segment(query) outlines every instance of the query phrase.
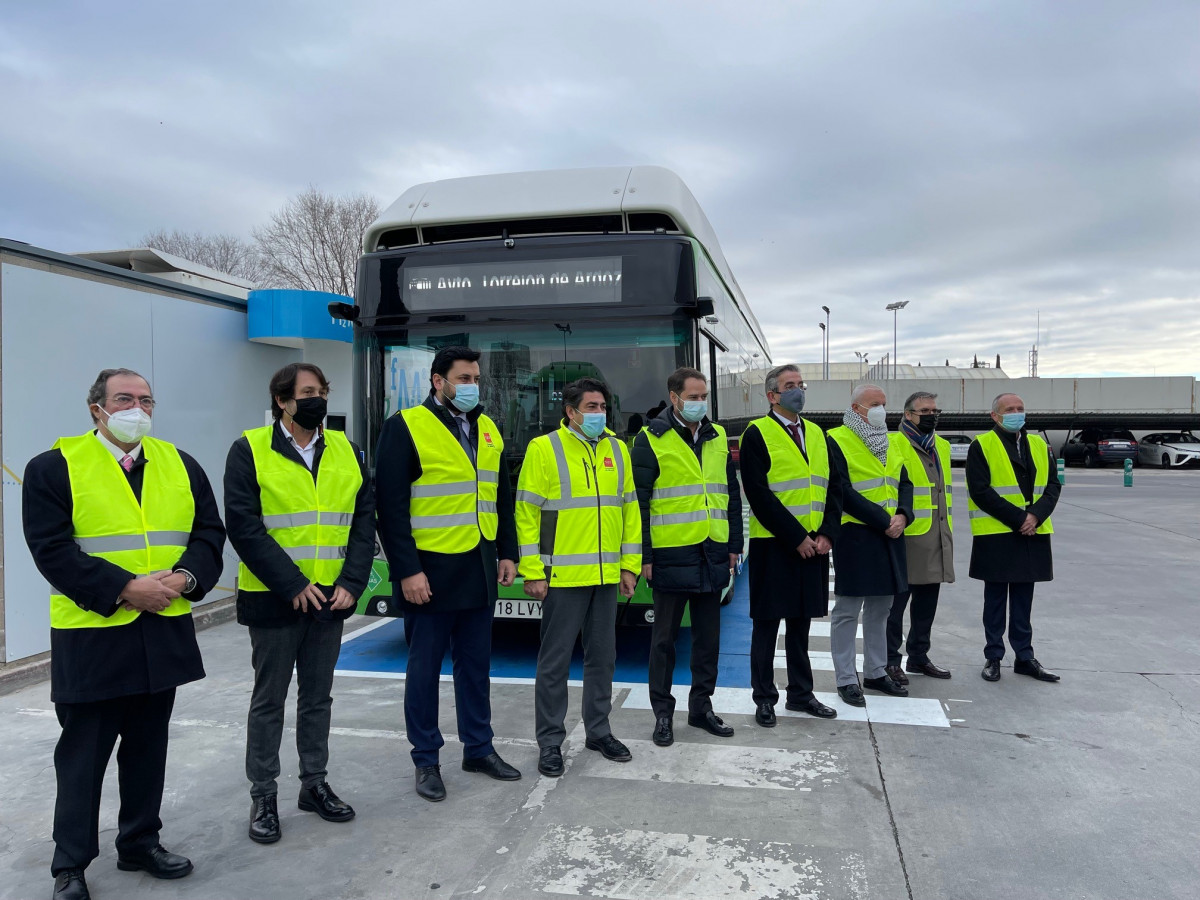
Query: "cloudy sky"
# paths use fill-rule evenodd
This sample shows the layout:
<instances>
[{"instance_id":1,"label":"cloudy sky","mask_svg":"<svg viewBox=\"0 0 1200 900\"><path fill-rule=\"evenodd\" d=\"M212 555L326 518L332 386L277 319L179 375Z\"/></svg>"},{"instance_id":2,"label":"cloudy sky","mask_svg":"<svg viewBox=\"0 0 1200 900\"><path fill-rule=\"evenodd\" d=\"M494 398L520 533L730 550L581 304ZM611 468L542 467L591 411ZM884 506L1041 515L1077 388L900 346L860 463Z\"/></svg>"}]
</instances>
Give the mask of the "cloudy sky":
<instances>
[{"instance_id":1,"label":"cloudy sky","mask_svg":"<svg viewBox=\"0 0 1200 900\"><path fill-rule=\"evenodd\" d=\"M544 168L651 163L677 170L704 206L778 358L820 359L820 305L831 306L834 360L891 350L893 299L912 301L900 315L900 362L965 364L999 354L1009 374L1022 375L1041 311L1041 375L1200 374L1200 2L1177 2L914 2L564 2L225 2L44 2L7 4L0 32L0 235L64 252L122 247L158 227L248 234L284 201L311 184L335 193L366 191L386 205L413 183L442 177Z\"/></svg>"}]
</instances>

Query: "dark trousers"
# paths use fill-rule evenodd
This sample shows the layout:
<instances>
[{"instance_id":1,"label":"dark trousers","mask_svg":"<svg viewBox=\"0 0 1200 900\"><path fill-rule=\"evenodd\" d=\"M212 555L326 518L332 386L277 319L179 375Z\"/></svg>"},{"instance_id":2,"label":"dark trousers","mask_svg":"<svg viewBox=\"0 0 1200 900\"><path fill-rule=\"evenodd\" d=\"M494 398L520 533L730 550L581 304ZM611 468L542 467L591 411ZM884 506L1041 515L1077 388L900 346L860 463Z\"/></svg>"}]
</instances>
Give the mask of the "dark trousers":
<instances>
[{"instance_id":1,"label":"dark trousers","mask_svg":"<svg viewBox=\"0 0 1200 900\"><path fill-rule=\"evenodd\" d=\"M1004 655L1003 639L1006 621L1006 608L1008 613L1008 633L1009 643L1017 660L1028 660L1033 658L1031 614L1034 590L1034 582L984 582L984 595L983 622L986 637L985 658L989 660L1001 660Z\"/></svg>"},{"instance_id":2,"label":"dark trousers","mask_svg":"<svg viewBox=\"0 0 1200 900\"><path fill-rule=\"evenodd\" d=\"M689 715L702 715L712 710L711 698L716 686L720 643L720 594L716 592L691 593L654 590L652 594L655 617L652 628L648 683L651 703L656 717L672 717L676 703L672 690L673 675L676 661L676 642L686 606L691 610L691 683L688 706Z\"/></svg>"},{"instance_id":3,"label":"dark trousers","mask_svg":"<svg viewBox=\"0 0 1200 900\"><path fill-rule=\"evenodd\" d=\"M98 839L101 792L105 771L118 737L120 741L117 753L120 804L116 844L118 855L131 855L157 847L162 824L159 816L165 776L169 722L175 698L175 688L156 693L135 695L88 703L57 703L56 712L62 731L54 753L57 787L53 832L55 847L51 868L54 875L67 868L84 868L99 855Z\"/></svg>"},{"instance_id":4,"label":"dark trousers","mask_svg":"<svg viewBox=\"0 0 1200 900\"><path fill-rule=\"evenodd\" d=\"M902 663L901 646L903 639L903 624L905 609L908 605L911 593L910 625L905 650L910 662L924 664L929 662L928 654L931 644L931 632L937 609L940 589L940 584L912 584L909 591L895 595L887 623L887 650L888 666L898 666Z\"/></svg>"},{"instance_id":5,"label":"dark trousers","mask_svg":"<svg viewBox=\"0 0 1200 900\"><path fill-rule=\"evenodd\" d=\"M331 692L343 628L342 620L321 622L308 616L278 627L250 626L254 683L247 724L246 775L251 784L251 797L259 797L277 793L280 770L279 754L284 726L284 710L294 667L297 684L296 744L299 757L299 771L302 787L310 787L326 780L332 701Z\"/></svg>"},{"instance_id":6,"label":"dark trousers","mask_svg":"<svg viewBox=\"0 0 1200 900\"><path fill-rule=\"evenodd\" d=\"M420 612L406 609L404 616L405 635L409 650L406 673L404 707L407 735L412 746L411 757L415 766L437 765L444 739L439 729L439 692L441 667L447 651L451 654L458 731L465 759L481 758L493 753L489 675L494 607L490 604L481 608L442 612Z\"/></svg>"},{"instance_id":7,"label":"dark trousers","mask_svg":"<svg viewBox=\"0 0 1200 900\"><path fill-rule=\"evenodd\" d=\"M750 659L753 699L756 705L765 702L775 705L779 696L775 683L774 662L780 619L753 619ZM786 702L803 703L813 698L813 677L808 651L809 631L812 619L805 617L787 617L786 621L785 644L787 680Z\"/></svg>"},{"instance_id":8,"label":"dark trousers","mask_svg":"<svg viewBox=\"0 0 1200 900\"><path fill-rule=\"evenodd\" d=\"M615 636L617 605L617 584L591 586L550 588L543 604L535 686L536 735L539 747L560 746L566 737L565 718L568 702L568 674L576 640L581 634L584 655L582 713L586 739L600 739L611 734L609 721L612 705L612 683L615 666Z\"/></svg>"}]
</instances>

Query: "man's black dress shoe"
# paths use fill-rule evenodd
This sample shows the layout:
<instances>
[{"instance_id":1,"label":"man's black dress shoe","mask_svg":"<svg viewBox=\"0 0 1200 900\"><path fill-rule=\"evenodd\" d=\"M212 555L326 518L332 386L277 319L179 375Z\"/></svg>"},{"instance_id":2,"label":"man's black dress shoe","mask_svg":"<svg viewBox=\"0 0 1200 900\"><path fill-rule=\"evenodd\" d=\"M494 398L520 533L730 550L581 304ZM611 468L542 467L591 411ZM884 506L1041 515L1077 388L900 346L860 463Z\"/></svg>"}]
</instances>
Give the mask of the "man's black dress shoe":
<instances>
[{"instance_id":1,"label":"man's black dress shoe","mask_svg":"<svg viewBox=\"0 0 1200 900\"><path fill-rule=\"evenodd\" d=\"M723 737L731 737L734 733L734 728L725 724L713 711L709 710L705 713L696 715L690 713L687 720L689 726L705 730L714 736Z\"/></svg>"},{"instance_id":2,"label":"man's black dress shoe","mask_svg":"<svg viewBox=\"0 0 1200 900\"><path fill-rule=\"evenodd\" d=\"M585 748L600 752L605 758L614 761L623 762L630 761L632 756L627 747L610 734L601 738L593 739L589 738L585 742Z\"/></svg>"},{"instance_id":3,"label":"man's black dress shoe","mask_svg":"<svg viewBox=\"0 0 1200 900\"><path fill-rule=\"evenodd\" d=\"M896 684L905 685L909 684L909 680L899 665L889 665L884 668L886 673Z\"/></svg>"},{"instance_id":4,"label":"man's black dress shoe","mask_svg":"<svg viewBox=\"0 0 1200 900\"><path fill-rule=\"evenodd\" d=\"M1014 673L1019 674L1027 675L1041 681L1050 682L1059 682L1060 676L1045 669L1034 657L1028 660L1016 660L1014 663Z\"/></svg>"},{"instance_id":5,"label":"man's black dress shoe","mask_svg":"<svg viewBox=\"0 0 1200 900\"><path fill-rule=\"evenodd\" d=\"M272 793L261 797L252 798L252 804L249 828L249 836L251 840L263 844L273 843L281 839L281 830L277 807L277 794Z\"/></svg>"},{"instance_id":6,"label":"man's black dress shoe","mask_svg":"<svg viewBox=\"0 0 1200 900\"><path fill-rule=\"evenodd\" d=\"M663 747L672 745L674 740L673 735L672 718L669 716L661 716L656 719L656 724L652 736L653 742L657 745Z\"/></svg>"},{"instance_id":7,"label":"man's black dress shoe","mask_svg":"<svg viewBox=\"0 0 1200 900\"><path fill-rule=\"evenodd\" d=\"M155 878L164 879L172 879L181 878L191 873L194 867L191 861L183 856L169 852L160 844L149 851L118 857L117 868L123 871L144 871Z\"/></svg>"},{"instance_id":8,"label":"man's black dress shoe","mask_svg":"<svg viewBox=\"0 0 1200 900\"><path fill-rule=\"evenodd\" d=\"M548 746L541 749L539 754L538 769L541 774L550 777L560 777L564 772L564 763L560 746Z\"/></svg>"},{"instance_id":9,"label":"man's black dress shoe","mask_svg":"<svg viewBox=\"0 0 1200 900\"><path fill-rule=\"evenodd\" d=\"M777 718L772 704L766 702L758 703L755 713L755 719L758 725L768 728L775 727L777 722Z\"/></svg>"},{"instance_id":10,"label":"man's black dress shoe","mask_svg":"<svg viewBox=\"0 0 1200 900\"><path fill-rule=\"evenodd\" d=\"M84 875L84 870L80 868L70 868L61 871L56 875L53 896L53 900L90 900L90 895Z\"/></svg>"},{"instance_id":11,"label":"man's black dress shoe","mask_svg":"<svg viewBox=\"0 0 1200 900\"><path fill-rule=\"evenodd\" d=\"M907 672L926 675L928 677L940 679L947 679L951 678L951 672L934 664L928 660L922 663L913 662L910 657L906 663L905 668ZM908 684L907 678L903 683ZM893 680L896 680L893 674Z\"/></svg>"},{"instance_id":12,"label":"man's black dress shoe","mask_svg":"<svg viewBox=\"0 0 1200 900\"><path fill-rule=\"evenodd\" d=\"M806 701L795 703L789 701L784 704L788 710L806 713L813 716L821 718L836 718L837 714L836 710L823 704L814 697Z\"/></svg>"},{"instance_id":13,"label":"man's black dress shoe","mask_svg":"<svg viewBox=\"0 0 1200 900\"><path fill-rule=\"evenodd\" d=\"M852 684L838 686L837 691L843 702L856 707L865 707L866 701L861 689L858 684Z\"/></svg>"},{"instance_id":14,"label":"man's black dress shoe","mask_svg":"<svg viewBox=\"0 0 1200 900\"><path fill-rule=\"evenodd\" d=\"M433 765L429 766L417 766L415 772L416 791L419 796L431 802L436 802L446 799L446 790L440 772L440 765Z\"/></svg>"},{"instance_id":15,"label":"man's black dress shoe","mask_svg":"<svg viewBox=\"0 0 1200 900\"><path fill-rule=\"evenodd\" d=\"M986 661L985 665L982 670L981 675L984 680L991 682L995 682L999 680L1001 676L999 662L999 660L990 659Z\"/></svg>"},{"instance_id":16,"label":"man's black dress shoe","mask_svg":"<svg viewBox=\"0 0 1200 900\"><path fill-rule=\"evenodd\" d=\"M470 759L464 758L462 764L463 771L485 774L494 779L505 781L514 781L522 778L519 770L504 761L497 753L494 752L484 757Z\"/></svg>"},{"instance_id":17,"label":"man's black dress shoe","mask_svg":"<svg viewBox=\"0 0 1200 900\"><path fill-rule=\"evenodd\" d=\"M344 822L354 818L355 812L351 806L338 798L326 781L322 781L310 787L301 789L298 801L298 808L304 811L313 811L326 821L337 822Z\"/></svg>"},{"instance_id":18,"label":"man's black dress shoe","mask_svg":"<svg viewBox=\"0 0 1200 900\"><path fill-rule=\"evenodd\" d=\"M903 697L907 697L909 693L906 688L898 684L886 675L875 678L864 678L862 684L863 688L870 689L893 696Z\"/></svg>"}]
</instances>

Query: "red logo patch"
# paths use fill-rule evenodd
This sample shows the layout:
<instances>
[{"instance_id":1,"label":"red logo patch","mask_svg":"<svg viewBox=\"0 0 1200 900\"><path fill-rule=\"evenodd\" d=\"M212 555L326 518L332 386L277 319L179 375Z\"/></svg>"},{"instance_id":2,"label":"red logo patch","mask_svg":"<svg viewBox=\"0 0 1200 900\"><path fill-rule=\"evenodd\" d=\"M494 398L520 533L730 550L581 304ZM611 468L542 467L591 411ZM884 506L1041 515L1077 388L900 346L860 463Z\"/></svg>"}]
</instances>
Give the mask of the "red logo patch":
<instances>
[{"instance_id":1,"label":"red logo patch","mask_svg":"<svg viewBox=\"0 0 1200 900\"><path fill-rule=\"evenodd\" d=\"M612 469L614 466L613 461L611 457L605 457L604 462L604 466L609 469Z\"/></svg>"},{"instance_id":2,"label":"red logo patch","mask_svg":"<svg viewBox=\"0 0 1200 900\"><path fill-rule=\"evenodd\" d=\"M485 441L489 446L493 445L493 441L490 432L484 432L483 434Z\"/></svg>"}]
</instances>

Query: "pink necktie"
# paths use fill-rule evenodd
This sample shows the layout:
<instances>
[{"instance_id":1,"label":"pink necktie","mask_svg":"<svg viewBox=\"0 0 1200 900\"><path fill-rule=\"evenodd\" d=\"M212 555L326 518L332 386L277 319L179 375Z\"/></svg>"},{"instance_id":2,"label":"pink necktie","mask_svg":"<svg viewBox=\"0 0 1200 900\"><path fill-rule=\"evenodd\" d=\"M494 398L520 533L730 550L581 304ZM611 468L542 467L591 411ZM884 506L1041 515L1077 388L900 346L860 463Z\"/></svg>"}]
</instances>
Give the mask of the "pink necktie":
<instances>
[{"instance_id":1,"label":"pink necktie","mask_svg":"<svg viewBox=\"0 0 1200 900\"><path fill-rule=\"evenodd\" d=\"M121 467L127 472L129 472L133 466L134 460L132 456L127 454L121 458L120 463Z\"/></svg>"}]
</instances>

